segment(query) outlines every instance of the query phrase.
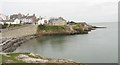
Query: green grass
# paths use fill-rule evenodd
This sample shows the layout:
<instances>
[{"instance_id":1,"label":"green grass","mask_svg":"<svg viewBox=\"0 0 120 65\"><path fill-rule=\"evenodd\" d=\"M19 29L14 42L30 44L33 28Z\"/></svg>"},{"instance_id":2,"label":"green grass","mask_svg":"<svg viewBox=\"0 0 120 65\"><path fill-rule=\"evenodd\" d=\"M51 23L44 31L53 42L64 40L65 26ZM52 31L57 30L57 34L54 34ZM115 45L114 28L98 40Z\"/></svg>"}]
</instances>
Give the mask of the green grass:
<instances>
[{"instance_id":1,"label":"green grass","mask_svg":"<svg viewBox=\"0 0 120 65\"><path fill-rule=\"evenodd\" d=\"M9 28L17 27L18 26L22 26L19 24L7 24L1 25L0 23L0 29Z\"/></svg>"},{"instance_id":2,"label":"green grass","mask_svg":"<svg viewBox=\"0 0 120 65\"><path fill-rule=\"evenodd\" d=\"M11 64L12 63L26 63L24 61L20 60L19 61L16 57L20 55L21 54L27 55L32 58L37 58L46 59L39 55L33 55L30 53L8 53L6 54L0 54L1 55L0 59L2 59L0 61L3 63L5 63L9 61ZM8 60L12 60L10 61Z\"/></svg>"},{"instance_id":3,"label":"green grass","mask_svg":"<svg viewBox=\"0 0 120 65\"><path fill-rule=\"evenodd\" d=\"M13 27L22 26L19 24L13 24L9 25L9 27Z\"/></svg>"},{"instance_id":4,"label":"green grass","mask_svg":"<svg viewBox=\"0 0 120 65\"><path fill-rule=\"evenodd\" d=\"M20 54L25 54L26 55L30 53L9 53L7 54L2 54L2 63L8 62L10 60L11 63L24 63L26 62L16 59L16 57Z\"/></svg>"},{"instance_id":5,"label":"green grass","mask_svg":"<svg viewBox=\"0 0 120 65\"><path fill-rule=\"evenodd\" d=\"M8 24L3 24L5 25L0 24L1 27L0 28L1 29L7 28Z\"/></svg>"},{"instance_id":6,"label":"green grass","mask_svg":"<svg viewBox=\"0 0 120 65\"><path fill-rule=\"evenodd\" d=\"M0 65L2 62L2 55L0 55Z\"/></svg>"},{"instance_id":7,"label":"green grass","mask_svg":"<svg viewBox=\"0 0 120 65\"><path fill-rule=\"evenodd\" d=\"M37 29L37 31L43 31L43 30L47 32L52 31L64 31L66 28L66 26L49 26L43 25L39 25Z\"/></svg>"},{"instance_id":8,"label":"green grass","mask_svg":"<svg viewBox=\"0 0 120 65\"><path fill-rule=\"evenodd\" d=\"M76 27L80 27L80 23L75 23Z\"/></svg>"}]
</instances>

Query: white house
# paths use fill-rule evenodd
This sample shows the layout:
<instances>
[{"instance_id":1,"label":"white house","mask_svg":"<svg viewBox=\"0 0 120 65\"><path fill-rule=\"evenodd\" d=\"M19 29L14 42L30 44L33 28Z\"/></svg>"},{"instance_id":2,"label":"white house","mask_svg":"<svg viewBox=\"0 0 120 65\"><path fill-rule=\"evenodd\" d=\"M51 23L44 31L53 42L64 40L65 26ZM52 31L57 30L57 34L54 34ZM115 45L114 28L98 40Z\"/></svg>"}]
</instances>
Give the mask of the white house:
<instances>
[{"instance_id":1,"label":"white house","mask_svg":"<svg viewBox=\"0 0 120 65\"><path fill-rule=\"evenodd\" d=\"M45 17L39 17L39 20L37 22L38 25L42 25L50 23L49 22L49 18Z\"/></svg>"},{"instance_id":2,"label":"white house","mask_svg":"<svg viewBox=\"0 0 120 65\"><path fill-rule=\"evenodd\" d=\"M42 19L43 20L38 20L38 24L37 22L38 25L43 25L44 24L44 20Z\"/></svg>"},{"instance_id":3,"label":"white house","mask_svg":"<svg viewBox=\"0 0 120 65\"><path fill-rule=\"evenodd\" d=\"M16 20L2 20L1 19L0 24L4 25L5 24L20 24L20 20L18 19L14 19Z\"/></svg>"},{"instance_id":4,"label":"white house","mask_svg":"<svg viewBox=\"0 0 120 65\"><path fill-rule=\"evenodd\" d=\"M12 21L12 24L20 24L21 23L19 19L15 19L13 23Z\"/></svg>"},{"instance_id":5,"label":"white house","mask_svg":"<svg viewBox=\"0 0 120 65\"><path fill-rule=\"evenodd\" d=\"M49 20L50 19L41 19L39 20L38 21L38 25L41 25L48 24Z\"/></svg>"}]
</instances>

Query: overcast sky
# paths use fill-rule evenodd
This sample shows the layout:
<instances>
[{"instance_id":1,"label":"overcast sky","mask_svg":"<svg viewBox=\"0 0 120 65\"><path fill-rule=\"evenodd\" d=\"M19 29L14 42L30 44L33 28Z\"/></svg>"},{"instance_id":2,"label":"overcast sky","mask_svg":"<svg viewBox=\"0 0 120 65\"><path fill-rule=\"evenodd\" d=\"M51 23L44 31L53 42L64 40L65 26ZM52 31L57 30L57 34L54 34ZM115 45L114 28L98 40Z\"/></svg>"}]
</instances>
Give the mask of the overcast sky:
<instances>
[{"instance_id":1,"label":"overcast sky","mask_svg":"<svg viewBox=\"0 0 120 65\"><path fill-rule=\"evenodd\" d=\"M79 21L85 21L89 23L90 22L117 22L118 18L118 1L120 0L0 0L0 12L6 15L10 15L16 13L21 13L25 14L29 13L30 14L34 14L34 13L38 16L57 17L61 16L68 20Z\"/></svg>"}]
</instances>

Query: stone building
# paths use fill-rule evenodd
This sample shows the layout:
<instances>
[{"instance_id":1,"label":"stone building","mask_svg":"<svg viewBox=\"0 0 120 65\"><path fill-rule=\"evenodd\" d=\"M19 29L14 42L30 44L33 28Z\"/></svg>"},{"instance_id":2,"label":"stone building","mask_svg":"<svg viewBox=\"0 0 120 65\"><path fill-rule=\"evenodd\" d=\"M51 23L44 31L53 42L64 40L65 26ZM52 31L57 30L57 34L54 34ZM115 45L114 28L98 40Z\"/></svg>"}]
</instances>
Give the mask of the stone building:
<instances>
[{"instance_id":1,"label":"stone building","mask_svg":"<svg viewBox=\"0 0 120 65\"><path fill-rule=\"evenodd\" d=\"M66 20L61 17L57 18L51 18L49 21L49 25L60 26L66 25L67 24Z\"/></svg>"}]
</instances>

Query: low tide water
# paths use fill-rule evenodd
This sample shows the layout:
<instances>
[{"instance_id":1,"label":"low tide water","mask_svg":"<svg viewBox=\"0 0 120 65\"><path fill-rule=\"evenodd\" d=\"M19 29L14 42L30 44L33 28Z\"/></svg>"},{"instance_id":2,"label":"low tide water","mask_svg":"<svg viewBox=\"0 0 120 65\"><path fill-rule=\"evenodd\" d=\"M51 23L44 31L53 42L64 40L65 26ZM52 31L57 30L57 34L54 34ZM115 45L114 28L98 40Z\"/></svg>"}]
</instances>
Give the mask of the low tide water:
<instances>
[{"instance_id":1,"label":"low tide water","mask_svg":"<svg viewBox=\"0 0 120 65\"><path fill-rule=\"evenodd\" d=\"M115 23L112 22L108 23L91 23L92 25L101 26L106 26L107 28L100 29L94 30L90 32L89 33L89 34L70 35L65 35L57 36L59 35L49 36L44 36L34 39L31 40L23 44L19 47L17 48L15 52L31 52L37 54L39 54L45 57L54 58L58 58L69 59L83 63L118 63L118 24L114 22Z\"/></svg>"}]
</instances>

